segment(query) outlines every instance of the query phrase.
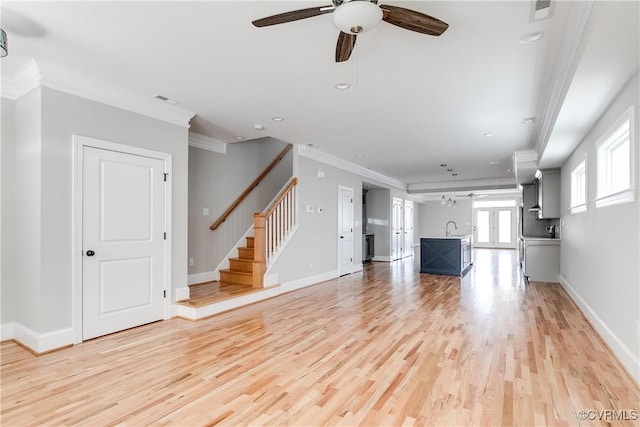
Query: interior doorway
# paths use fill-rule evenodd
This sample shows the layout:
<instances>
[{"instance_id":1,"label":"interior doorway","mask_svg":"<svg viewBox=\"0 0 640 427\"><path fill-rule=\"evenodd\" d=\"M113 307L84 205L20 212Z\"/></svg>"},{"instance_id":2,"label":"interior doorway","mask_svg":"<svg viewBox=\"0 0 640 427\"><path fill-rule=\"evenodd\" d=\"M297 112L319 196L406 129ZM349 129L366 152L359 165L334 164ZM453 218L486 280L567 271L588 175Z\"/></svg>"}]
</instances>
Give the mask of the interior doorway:
<instances>
[{"instance_id":1,"label":"interior doorway","mask_svg":"<svg viewBox=\"0 0 640 427\"><path fill-rule=\"evenodd\" d=\"M354 189L347 187L339 186L338 191L338 264L339 274L340 276L352 273L353 259L353 246L354 206L353 200L354 194Z\"/></svg>"}]
</instances>

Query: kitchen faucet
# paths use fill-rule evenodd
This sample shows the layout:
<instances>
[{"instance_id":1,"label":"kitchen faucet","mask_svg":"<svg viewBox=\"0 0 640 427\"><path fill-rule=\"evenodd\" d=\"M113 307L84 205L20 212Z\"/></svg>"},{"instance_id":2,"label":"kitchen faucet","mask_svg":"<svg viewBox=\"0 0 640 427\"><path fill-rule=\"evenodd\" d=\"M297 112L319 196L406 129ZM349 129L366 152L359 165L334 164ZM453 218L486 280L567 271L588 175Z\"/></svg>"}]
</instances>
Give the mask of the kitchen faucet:
<instances>
[{"instance_id":1,"label":"kitchen faucet","mask_svg":"<svg viewBox=\"0 0 640 427\"><path fill-rule=\"evenodd\" d=\"M446 229L446 233L445 233L448 238L451 234L448 227L450 226L448 225L452 223L454 225L454 229L458 230L457 229L457 224L453 221L447 221L445 229Z\"/></svg>"}]
</instances>

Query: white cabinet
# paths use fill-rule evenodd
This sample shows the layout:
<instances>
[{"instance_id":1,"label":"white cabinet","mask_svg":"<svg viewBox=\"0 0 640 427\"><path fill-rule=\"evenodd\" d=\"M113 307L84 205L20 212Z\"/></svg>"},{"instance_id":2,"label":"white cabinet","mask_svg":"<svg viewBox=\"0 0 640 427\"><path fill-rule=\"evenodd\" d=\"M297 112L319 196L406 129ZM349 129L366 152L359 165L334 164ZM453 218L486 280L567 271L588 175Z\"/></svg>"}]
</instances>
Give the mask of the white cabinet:
<instances>
[{"instance_id":1,"label":"white cabinet","mask_svg":"<svg viewBox=\"0 0 640 427\"><path fill-rule=\"evenodd\" d=\"M560 218L560 170L542 170L538 178L538 203L541 207L538 213L538 219Z\"/></svg>"},{"instance_id":2,"label":"white cabinet","mask_svg":"<svg viewBox=\"0 0 640 427\"><path fill-rule=\"evenodd\" d=\"M530 281L557 283L559 281L560 265L560 239L538 238L524 238L524 252L523 263L524 275L528 277Z\"/></svg>"}]
</instances>

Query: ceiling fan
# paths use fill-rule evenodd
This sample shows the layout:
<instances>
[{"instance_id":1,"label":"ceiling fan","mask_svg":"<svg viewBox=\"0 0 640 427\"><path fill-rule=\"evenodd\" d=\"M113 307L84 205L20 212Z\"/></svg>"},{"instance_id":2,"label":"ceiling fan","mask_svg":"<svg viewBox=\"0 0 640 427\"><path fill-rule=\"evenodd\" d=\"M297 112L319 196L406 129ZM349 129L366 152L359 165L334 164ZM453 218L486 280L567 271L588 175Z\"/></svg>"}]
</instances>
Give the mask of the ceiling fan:
<instances>
[{"instance_id":1,"label":"ceiling fan","mask_svg":"<svg viewBox=\"0 0 640 427\"><path fill-rule=\"evenodd\" d=\"M348 60L354 48L357 35L367 31L376 26L382 20L396 26L412 31L434 36L439 36L447 30L448 24L430 16L416 11L396 6L384 5L378 6L378 0L333 0L330 6L309 8L278 14L253 21L253 26L262 27L285 23L329 13L333 13L333 23L341 31L338 37L335 55L336 62L343 62Z\"/></svg>"}]
</instances>

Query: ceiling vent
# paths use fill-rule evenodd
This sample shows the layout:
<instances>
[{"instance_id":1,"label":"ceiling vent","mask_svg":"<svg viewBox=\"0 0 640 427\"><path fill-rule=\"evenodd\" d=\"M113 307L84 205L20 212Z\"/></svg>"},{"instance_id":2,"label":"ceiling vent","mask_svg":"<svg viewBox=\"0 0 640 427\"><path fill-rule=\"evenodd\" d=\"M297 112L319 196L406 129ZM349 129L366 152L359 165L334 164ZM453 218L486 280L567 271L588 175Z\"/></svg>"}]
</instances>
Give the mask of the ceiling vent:
<instances>
[{"instance_id":1,"label":"ceiling vent","mask_svg":"<svg viewBox=\"0 0 640 427\"><path fill-rule=\"evenodd\" d=\"M551 0L532 0L531 5L530 18L530 22L538 21L550 18L553 12L554 4Z\"/></svg>"}]
</instances>

